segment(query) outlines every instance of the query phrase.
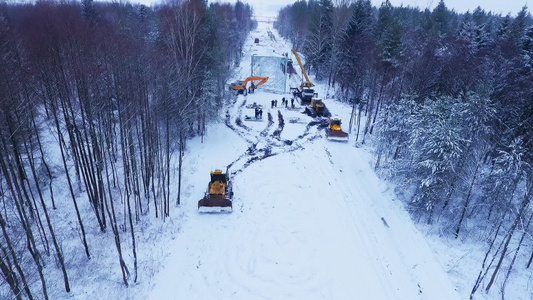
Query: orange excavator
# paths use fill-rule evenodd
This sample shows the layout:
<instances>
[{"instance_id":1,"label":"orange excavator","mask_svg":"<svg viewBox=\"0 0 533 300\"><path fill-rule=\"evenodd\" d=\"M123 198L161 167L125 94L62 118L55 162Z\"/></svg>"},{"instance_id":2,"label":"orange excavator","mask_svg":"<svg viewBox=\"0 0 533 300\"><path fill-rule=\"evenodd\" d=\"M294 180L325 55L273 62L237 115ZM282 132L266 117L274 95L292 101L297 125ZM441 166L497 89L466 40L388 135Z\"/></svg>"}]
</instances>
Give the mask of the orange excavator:
<instances>
[{"instance_id":1,"label":"orange excavator","mask_svg":"<svg viewBox=\"0 0 533 300\"><path fill-rule=\"evenodd\" d=\"M263 77L253 76L247 78L243 81L238 81L231 84L230 85L230 90L235 90L240 94L247 94L247 85L250 81L252 84L252 88L255 89L268 81L269 77ZM259 81L258 83L254 84L254 81Z\"/></svg>"}]
</instances>

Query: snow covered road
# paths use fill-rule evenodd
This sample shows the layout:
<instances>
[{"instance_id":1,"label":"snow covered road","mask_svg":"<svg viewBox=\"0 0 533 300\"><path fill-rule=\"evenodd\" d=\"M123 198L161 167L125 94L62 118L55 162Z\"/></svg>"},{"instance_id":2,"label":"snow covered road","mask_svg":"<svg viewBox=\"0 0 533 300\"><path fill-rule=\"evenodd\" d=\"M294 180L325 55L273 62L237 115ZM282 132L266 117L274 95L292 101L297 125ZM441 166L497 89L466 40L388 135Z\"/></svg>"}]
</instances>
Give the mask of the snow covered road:
<instances>
[{"instance_id":1,"label":"snow covered road","mask_svg":"<svg viewBox=\"0 0 533 300\"><path fill-rule=\"evenodd\" d=\"M421 233L417 230L400 202L396 201L386 185L373 173L370 156L364 149L355 147L353 141L346 143L329 142L323 137L324 132L316 126L307 126L311 119L297 111L280 108L270 108L270 99L281 99L282 95L269 93L258 89L256 93L245 96L240 95L228 112L225 126L223 115L220 123L211 127L202 144L198 138L188 144L190 155L186 156L185 184L186 194L183 201L180 233L169 247L163 270L152 279L153 289L149 299L448 299L460 299L446 273L436 259ZM233 214L197 214L197 202L203 195L210 171L231 164L234 185ZM240 126L238 120L244 118L243 114L253 112L244 107L245 102L265 105L264 119L269 112L274 123L269 126L268 122L245 122ZM344 120L348 120L351 108L327 99L326 104L329 109ZM254 45L251 38L245 49L249 50L241 65L242 78L248 75L246 67ZM275 32L268 23L260 23L256 35L266 34L267 29ZM285 121L283 130L279 127L278 110ZM278 37L275 43L279 51L282 40ZM287 122L290 118L302 120L296 123ZM291 52L287 44L280 51Z\"/></svg>"}]
</instances>

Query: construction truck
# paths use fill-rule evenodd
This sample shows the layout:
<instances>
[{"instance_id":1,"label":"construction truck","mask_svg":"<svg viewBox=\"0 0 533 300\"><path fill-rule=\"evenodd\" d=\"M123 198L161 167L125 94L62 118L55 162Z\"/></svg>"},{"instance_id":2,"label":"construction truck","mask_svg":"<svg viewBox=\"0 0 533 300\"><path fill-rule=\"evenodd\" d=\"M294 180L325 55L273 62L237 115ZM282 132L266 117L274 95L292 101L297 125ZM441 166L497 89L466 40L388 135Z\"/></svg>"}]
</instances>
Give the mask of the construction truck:
<instances>
[{"instance_id":1,"label":"construction truck","mask_svg":"<svg viewBox=\"0 0 533 300\"><path fill-rule=\"evenodd\" d=\"M198 201L198 212L232 212L232 200L233 196L232 185L229 176L228 170L224 173L221 169L216 169L210 173L211 179L208 185L206 193L203 199Z\"/></svg>"},{"instance_id":2,"label":"construction truck","mask_svg":"<svg viewBox=\"0 0 533 300\"><path fill-rule=\"evenodd\" d=\"M250 81L251 83L251 88L255 89L268 81L269 77L263 77L254 76L246 78L244 81L237 81L233 83L231 83L229 88L230 90L234 90L238 92L238 94L244 94L246 95L248 91L247 89L247 85ZM254 84L255 81L259 81L259 82Z\"/></svg>"},{"instance_id":3,"label":"construction truck","mask_svg":"<svg viewBox=\"0 0 533 300\"><path fill-rule=\"evenodd\" d=\"M316 117L318 116L322 117L327 117L329 116L329 112L326 107L322 99L314 98L312 98L309 106L306 106L305 109L304 113L312 117Z\"/></svg>"},{"instance_id":4,"label":"construction truck","mask_svg":"<svg viewBox=\"0 0 533 300\"><path fill-rule=\"evenodd\" d=\"M302 82L299 88L291 87L290 89L294 95L299 97L302 103L310 103L313 97L317 97L318 95L313 88L315 86L310 80L301 60L296 49L293 49L292 51L301 69L302 73L304 77Z\"/></svg>"},{"instance_id":5,"label":"construction truck","mask_svg":"<svg viewBox=\"0 0 533 300\"><path fill-rule=\"evenodd\" d=\"M337 141L347 142L349 140L349 136L348 133L344 132L342 129L341 124L341 120L338 118L330 118L329 122L329 126L326 129L326 137L328 140Z\"/></svg>"}]
</instances>

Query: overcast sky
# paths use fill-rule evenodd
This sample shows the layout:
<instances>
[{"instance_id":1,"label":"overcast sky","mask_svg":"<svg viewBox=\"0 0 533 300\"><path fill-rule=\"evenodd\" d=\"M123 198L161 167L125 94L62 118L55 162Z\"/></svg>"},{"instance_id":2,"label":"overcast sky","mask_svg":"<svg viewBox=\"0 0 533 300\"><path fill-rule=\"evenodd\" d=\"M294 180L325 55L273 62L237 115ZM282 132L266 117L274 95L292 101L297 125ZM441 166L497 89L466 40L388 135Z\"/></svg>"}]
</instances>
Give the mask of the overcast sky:
<instances>
[{"instance_id":1,"label":"overcast sky","mask_svg":"<svg viewBox=\"0 0 533 300\"><path fill-rule=\"evenodd\" d=\"M533 0L444 0L447 7L454 10L459 13L463 13L469 10L472 12L478 5L486 11L491 11L495 13L505 15L509 13L514 16L521 10L524 5L527 5L530 12L533 12ZM255 10L256 14L261 15L268 11L277 11L281 7L294 3L297 0L241 0L242 2L252 4ZM431 10L438 4L440 0L389 0L393 6L407 6L418 7L422 9L428 8ZM133 3L136 2L147 4L156 3L162 0L128 0ZM374 6L379 7L384 0L370 0ZM207 0L210 2L236 2L236 0ZM341 1L355 1L353 0L331 0L335 3Z\"/></svg>"},{"instance_id":2,"label":"overcast sky","mask_svg":"<svg viewBox=\"0 0 533 300\"><path fill-rule=\"evenodd\" d=\"M533 2L533 0L445 0L444 2L448 8L460 13L463 13L469 10L472 11L479 6L486 11L490 11L504 15L510 12L513 16L522 9L522 7L530 2ZM438 4L440 0L389 0L393 6L399 6L403 4L405 6L416 6L423 9L427 8L432 9ZM371 0L372 4L379 7L383 1L377 0ZM531 11L529 4L527 9Z\"/></svg>"}]
</instances>

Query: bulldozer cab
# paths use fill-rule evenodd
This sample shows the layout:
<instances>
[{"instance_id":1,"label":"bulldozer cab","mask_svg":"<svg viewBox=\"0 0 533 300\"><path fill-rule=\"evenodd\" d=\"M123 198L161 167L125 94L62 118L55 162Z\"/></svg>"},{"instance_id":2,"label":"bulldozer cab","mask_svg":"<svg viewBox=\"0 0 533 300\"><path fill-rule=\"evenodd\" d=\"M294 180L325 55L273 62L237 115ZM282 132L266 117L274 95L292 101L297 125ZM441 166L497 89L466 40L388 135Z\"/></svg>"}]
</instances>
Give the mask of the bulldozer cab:
<instances>
[{"instance_id":1,"label":"bulldozer cab","mask_svg":"<svg viewBox=\"0 0 533 300\"><path fill-rule=\"evenodd\" d=\"M219 181L223 183L227 183L227 178L226 174L222 173L222 170L216 169L215 171L211 172L211 183L215 183L213 182Z\"/></svg>"},{"instance_id":2,"label":"bulldozer cab","mask_svg":"<svg viewBox=\"0 0 533 300\"><path fill-rule=\"evenodd\" d=\"M339 119L330 119L330 126L331 128L338 127L340 128L341 124L341 120Z\"/></svg>"}]
</instances>

